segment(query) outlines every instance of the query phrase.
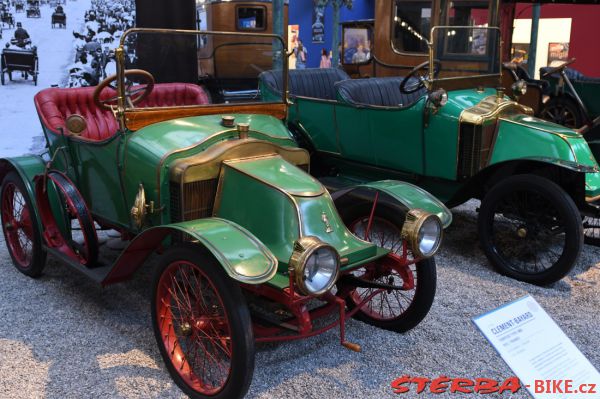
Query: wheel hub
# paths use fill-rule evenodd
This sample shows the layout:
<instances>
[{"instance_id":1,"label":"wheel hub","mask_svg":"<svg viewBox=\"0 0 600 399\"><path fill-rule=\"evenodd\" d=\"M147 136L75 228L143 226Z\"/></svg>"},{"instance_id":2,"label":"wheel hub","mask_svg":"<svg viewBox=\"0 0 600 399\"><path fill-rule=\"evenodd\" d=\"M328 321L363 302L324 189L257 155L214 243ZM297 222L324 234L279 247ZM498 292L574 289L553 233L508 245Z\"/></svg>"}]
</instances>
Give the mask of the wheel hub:
<instances>
[{"instance_id":1,"label":"wheel hub","mask_svg":"<svg viewBox=\"0 0 600 399\"><path fill-rule=\"evenodd\" d=\"M192 326L187 321L180 326L180 329L181 335L186 336L190 336L192 333Z\"/></svg>"},{"instance_id":2,"label":"wheel hub","mask_svg":"<svg viewBox=\"0 0 600 399\"><path fill-rule=\"evenodd\" d=\"M528 234L528 232L527 228L522 226L517 229L517 233L518 237L522 238L526 238Z\"/></svg>"}]
</instances>

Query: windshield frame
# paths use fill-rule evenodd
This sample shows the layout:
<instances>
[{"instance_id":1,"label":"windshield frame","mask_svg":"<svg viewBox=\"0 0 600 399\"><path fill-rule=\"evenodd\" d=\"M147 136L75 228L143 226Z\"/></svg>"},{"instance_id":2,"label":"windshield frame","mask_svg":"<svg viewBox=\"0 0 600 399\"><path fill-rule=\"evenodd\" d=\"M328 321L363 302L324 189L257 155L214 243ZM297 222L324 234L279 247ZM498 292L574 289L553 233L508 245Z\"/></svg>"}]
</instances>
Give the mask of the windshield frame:
<instances>
[{"instance_id":1,"label":"windshield frame","mask_svg":"<svg viewBox=\"0 0 600 399\"><path fill-rule=\"evenodd\" d=\"M116 113L122 116L128 111L142 109L134 107L132 108L127 106L125 92L125 49L126 39L131 35L141 33L146 34L187 35L193 36L204 35L224 36L255 37L269 38L280 42L282 52L281 56L283 87L281 101L273 102L264 102L248 103L247 105L283 104L288 105L288 52L287 45L281 36L274 34L267 33L245 32L206 31L196 30L171 29L153 28L131 28L124 32L119 41L119 45L115 51L116 57L117 93L117 108ZM222 108L225 104L210 104L203 107L218 106ZM148 110L152 110L157 108L144 108ZM232 109L237 104L231 104ZM176 108L185 108L183 106Z\"/></svg>"},{"instance_id":2,"label":"windshield frame","mask_svg":"<svg viewBox=\"0 0 600 399\"><path fill-rule=\"evenodd\" d=\"M428 77L432 90L446 86L444 83L449 84L453 90L457 86L460 88L464 87L463 82L471 85L466 88L477 86L483 86L488 85L492 82L497 81L496 87L501 86L502 71L500 67L502 54L502 42L501 31L499 27L491 26L459 26L442 25L432 27L428 44L429 48L429 61L430 65L434 65L434 50L436 45L435 38L436 31L447 29L484 29L488 31L497 31L497 62L499 67L497 73L459 76L451 77L435 77L433 74L433 68L430 68ZM477 55L466 60L466 62L476 62ZM490 61L493 59L490 56Z\"/></svg>"}]
</instances>

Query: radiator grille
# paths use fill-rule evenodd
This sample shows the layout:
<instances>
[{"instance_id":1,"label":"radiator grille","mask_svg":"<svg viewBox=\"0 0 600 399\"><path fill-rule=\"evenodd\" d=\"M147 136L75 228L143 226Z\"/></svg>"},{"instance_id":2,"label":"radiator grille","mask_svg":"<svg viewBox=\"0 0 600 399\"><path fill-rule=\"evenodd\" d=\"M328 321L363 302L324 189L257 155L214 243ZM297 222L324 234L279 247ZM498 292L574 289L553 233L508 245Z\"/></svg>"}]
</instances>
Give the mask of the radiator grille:
<instances>
[{"instance_id":1,"label":"radiator grille","mask_svg":"<svg viewBox=\"0 0 600 399\"><path fill-rule=\"evenodd\" d=\"M171 183L171 215L174 222L186 221L210 217L212 214L217 187L218 179L211 179L202 181L187 183L184 184L180 193L180 186L176 183Z\"/></svg>"},{"instance_id":2,"label":"radiator grille","mask_svg":"<svg viewBox=\"0 0 600 399\"><path fill-rule=\"evenodd\" d=\"M481 125L475 125L463 123L461 127L460 134L458 168L458 178L465 179L473 176L488 164L491 153L496 129L495 124Z\"/></svg>"}]
</instances>

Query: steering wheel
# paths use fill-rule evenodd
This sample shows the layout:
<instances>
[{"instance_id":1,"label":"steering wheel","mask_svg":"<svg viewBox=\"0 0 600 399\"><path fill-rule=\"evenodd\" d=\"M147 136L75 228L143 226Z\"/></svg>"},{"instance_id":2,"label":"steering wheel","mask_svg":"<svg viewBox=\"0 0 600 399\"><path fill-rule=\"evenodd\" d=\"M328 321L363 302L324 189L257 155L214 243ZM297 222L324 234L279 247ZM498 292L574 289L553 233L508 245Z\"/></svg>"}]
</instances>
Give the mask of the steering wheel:
<instances>
[{"instance_id":1,"label":"steering wheel","mask_svg":"<svg viewBox=\"0 0 600 399\"><path fill-rule=\"evenodd\" d=\"M128 105L132 107L147 98L154 88L155 80L151 73L140 69L131 69L124 72L126 80L125 95ZM94 91L93 96L94 103L100 108L106 110L110 110L118 104L118 92L116 82L117 74L108 77L101 82ZM107 98L101 100L101 95L104 89L110 89L115 94ZM133 86L135 81L139 85Z\"/></svg>"},{"instance_id":2,"label":"steering wheel","mask_svg":"<svg viewBox=\"0 0 600 399\"><path fill-rule=\"evenodd\" d=\"M542 76L542 77L546 77L562 70L576 61L576 58L572 58L557 66L549 68Z\"/></svg>"},{"instance_id":3,"label":"steering wheel","mask_svg":"<svg viewBox=\"0 0 600 399\"><path fill-rule=\"evenodd\" d=\"M400 92L407 94L412 94L425 87L425 83L429 70L429 60L414 67L411 71L402 81L400 85ZM441 68L441 64L439 60L434 60L434 66L433 75L437 76ZM418 82L415 84L414 82L410 87L406 87L409 82L413 80L413 78L416 78ZM427 73L424 73L426 69Z\"/></svg>"}]
</instances>

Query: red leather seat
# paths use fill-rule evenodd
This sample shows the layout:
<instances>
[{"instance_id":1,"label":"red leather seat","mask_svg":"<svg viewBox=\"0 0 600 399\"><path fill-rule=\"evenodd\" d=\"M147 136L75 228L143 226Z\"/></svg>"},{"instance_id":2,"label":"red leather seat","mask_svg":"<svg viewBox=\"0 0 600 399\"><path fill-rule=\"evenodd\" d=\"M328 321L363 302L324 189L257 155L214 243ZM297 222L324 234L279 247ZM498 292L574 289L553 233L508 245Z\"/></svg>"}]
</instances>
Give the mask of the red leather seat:
<instances>
[{"instance_id":1,"label":"red leather seat","mask_svg":"<svg viewBox=\"0 0 600 399\"><path fill-rule=\"evenodd\" d=\"M93 100L94 87L86 87L82 88L51 88L40 91L36 96L34 100L38 114L42 123L47 129L56 134L60 134L59 128L64 128L66 120L70 115L78 114L84 117L87 123L87 128L82 133L80 137L94 141L100 141L108 139L115 135L119 128L118 123L111 111L98 108ZM209 100L205 91L197 85L181 83L167 83L163 84L156 84L150 95L136 107L166 107L209 104ZM102 98L105 99L111 96L109 90L104 90Z\"/></svg>"}]
</instances>

